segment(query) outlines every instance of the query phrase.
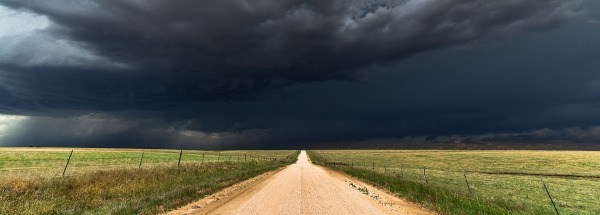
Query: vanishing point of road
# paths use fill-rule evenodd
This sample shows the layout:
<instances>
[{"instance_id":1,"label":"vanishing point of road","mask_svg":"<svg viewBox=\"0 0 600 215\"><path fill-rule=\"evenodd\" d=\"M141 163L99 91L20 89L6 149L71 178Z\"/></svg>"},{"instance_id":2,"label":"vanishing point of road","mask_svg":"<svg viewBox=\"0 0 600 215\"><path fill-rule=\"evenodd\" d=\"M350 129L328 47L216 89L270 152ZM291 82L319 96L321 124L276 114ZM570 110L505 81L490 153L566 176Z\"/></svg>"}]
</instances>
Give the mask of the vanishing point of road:
<instances>
[{"instance_id":1,"label":"vanishing point of road","mask_svg":"<svg viewBox=\"0 0 600 215\"><path fill-rule=\"evenodd\" d=\"M293 215L310 214L341 214L345 215L356 214L364 215L377 214L408 214L423 215L436 214L416 205L397 198L362 182L344 175L315 165L310 162L304 150L299 155L297 162L279 171L268 173L236 185L171 212L169 214L258 214L262 215L271 214Z\"/></svg>"}]
</instances>

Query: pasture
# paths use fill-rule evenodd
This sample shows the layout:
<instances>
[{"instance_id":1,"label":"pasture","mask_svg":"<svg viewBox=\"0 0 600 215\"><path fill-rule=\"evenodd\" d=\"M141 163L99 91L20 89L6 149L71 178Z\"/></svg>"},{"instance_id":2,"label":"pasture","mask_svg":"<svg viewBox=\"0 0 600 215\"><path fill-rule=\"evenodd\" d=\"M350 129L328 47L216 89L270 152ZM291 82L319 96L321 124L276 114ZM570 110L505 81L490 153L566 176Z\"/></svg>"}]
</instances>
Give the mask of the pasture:
<instances>
[{"instance_id":1,"label":"pasture","mask_svg":"<svg viewBox=\"0 0 600 215\"><path fill-rule=\"evenodd\" d=\"M485 202L501 202L507 214L536 214L543 213L556 214L554 207L548 195L550 193L552 200L560 214L600 214L600 152L587 151L504 151L419 150L321 150L312 152L316 159L333 168L342 170L357 169L369 171L385 177L391 177L405 181L418 183L426 186L447 191L457 195L457 197ZM445 204L432 200L424 203L438 209L435 204ZM544 188L545 184L548 192Z\"/></svg>"},{"instance_id":2,"label":"pasture","mask_svg":"<svg viewBox=\"0 0 600 215\"><path fill-rule=\"evenodd\" d=\"M279 159L286 157L291 151L263 150L229 151L172 150L158 149L120 149L98 148L0 148L0 178L12 177L23 178L50 177L61 177L64 171L65 176L70 176L103 170L124 169L152 168L157 167L169 167L188 164L197 164L228 161L233 162L243 162L243 161Z\"/></svg>"},{"instance_id":3,"label":"pasture","mask_svg":"<svg viewBox=\"0 0 600 215\"><path fill-rule=\"evenodd\" d=\"M3 148L0 153L0 214L157 214L166 212L241 181L295 162L299 151L220 151L143 150L144 156L142 160L142 150L132 149L75 149L71 156L71 149L49 148ZM69 165L65 172L67 161Z\"/></svg>"}]
</instances>

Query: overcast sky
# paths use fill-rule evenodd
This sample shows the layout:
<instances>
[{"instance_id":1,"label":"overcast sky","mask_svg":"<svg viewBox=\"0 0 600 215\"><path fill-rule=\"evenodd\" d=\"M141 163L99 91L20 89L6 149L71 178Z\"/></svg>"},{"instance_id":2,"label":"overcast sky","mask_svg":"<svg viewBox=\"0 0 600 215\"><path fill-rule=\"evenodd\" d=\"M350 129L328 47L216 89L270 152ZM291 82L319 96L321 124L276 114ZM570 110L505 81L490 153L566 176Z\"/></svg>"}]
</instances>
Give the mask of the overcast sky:
<instances>
[{"instance_id":1,"label":"overcast sky","mask_svg":"<svg viewBox=\"0 0 600 215\"><path fill-rule=\"evenodd\" d=\"M346 148L369 147L400 148L454 146L458 143L518 146L536 144L600 149L600 2L593 0L505 0L501 1L427 0L226 0L213 1L171 0L138 1L132 0L0 0L0 146L50 146L223 149L244 148Z\"/></svg>"}]
</instances>

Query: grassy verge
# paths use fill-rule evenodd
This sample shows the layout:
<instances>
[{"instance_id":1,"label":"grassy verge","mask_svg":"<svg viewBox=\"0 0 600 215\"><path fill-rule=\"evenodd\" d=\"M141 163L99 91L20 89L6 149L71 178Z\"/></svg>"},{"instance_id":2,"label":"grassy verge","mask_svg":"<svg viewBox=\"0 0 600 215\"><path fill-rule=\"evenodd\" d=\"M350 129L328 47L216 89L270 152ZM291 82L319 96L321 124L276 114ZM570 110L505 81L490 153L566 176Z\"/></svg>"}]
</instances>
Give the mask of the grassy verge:
<instances>
[{"instance_id":1,"label":"grassy verge","mask_svg":"<svg viewBox=\"0 0 600 215\"><path fill-rule=\"evenodd\" d=\"M524 206L520 201L510 201L503 199L488 198L470 195L443 187L430 185L426 183L403 179L394 174L388 174L381 172L341 165L326 165L332 169L340 171L366 182L386 189L410 201L416 202L443 214L455 214L459 215L470 214L553 214L552 209L534 206ZM308 154L313 162L319 165L324 165L325 158L317 154L313 151L309 151Z\"/></svg>"},{"instance_id":2,"label":"grassy verge","mask_svg":"<svg viewBox=\"0 0 600 215\"><path fill-rule=\"evenodd\" d=\"M600 151L543 151L521 150L315 150L316 153L332 165L353 167L404 180L422 184L427 180L426 186L444 190L473 199L482 199L486 201L504 201L519 208L514 213L521 214L535 213L535 208L544 208L550 211L555 211L541 182L542 178L551 194L555 204L561 215L595 215L600 214L600 195ZM469 187L464 179L468 178Z\"/></svg>"},{"instance_id":3,"label":"grassy verge","mask_svg":"<svg viewBox=\"0 0 600 215\"><path fill-rule=\"evenodd\" d=\"M266 161L258 160L246 162L235 162L231 161L197 164L183 164L179 167L155 167L151 168L104 170L61 178L11 178L0 182L0 214L155 214L168 211L186 204L192 201L244 180L295 162L299 152L294 152L285 158L274 161Z\"/></svg>"}]
</instances>

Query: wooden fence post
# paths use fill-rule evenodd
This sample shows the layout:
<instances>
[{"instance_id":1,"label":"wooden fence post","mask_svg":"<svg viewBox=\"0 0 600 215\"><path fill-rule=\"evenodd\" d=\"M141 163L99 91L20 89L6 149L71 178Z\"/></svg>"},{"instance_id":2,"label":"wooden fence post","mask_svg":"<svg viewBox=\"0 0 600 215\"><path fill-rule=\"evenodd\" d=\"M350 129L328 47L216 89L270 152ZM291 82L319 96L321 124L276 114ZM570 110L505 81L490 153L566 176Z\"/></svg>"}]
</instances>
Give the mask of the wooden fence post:
<instances>
[{"instance_id":1,"label":"wooden fence post","mask_svg":"<svg viewBox=\"0 0 600 215\"><path fill-rule=\"evenodd\" d=\"M182 156L182 152L183 152L181 149L178 161L178 165L177 165L179 168L181 160Z\"/></svg>"},{"instance_id":2,"label":"wooden fence post","mask_svg":"<svg viewBox=\"0 0 600 215\"><path fill-rule=\"evenodd\" d=\"M543 182L543 178L541 178L541 181L546 192L548 196L551 201L553 207L557 215L560 215L554 202L546 185L544 181Z\"/></svg>"},{"instance_id":3,"label":"wooden fence post","mask_svg":"<svg viewBox=\"0 0 600 215\"><path fill-rule=\"evenodd\" d=\"M62 175L64 177L66 171L71 159L72 153L73 155L73 149L70 153L70 154L67 161L64 169Z\"/></svg>"},{"instance_id":4,"label":"wooden fence post","mask_svg":"<svg viewBox=\"0 0 600 215\"><path fill-rule=\"evenodd\" d=\"M403 168L401 165L400 170L401 174L401 178L403 178Z\"/></svg>"},{"instance_id":5,"label":"wooden fence post","mask_svg":"<svg viewBox=\"0 0 600 215\"><path fill-rule=\"evenodd\" d=\"M141 169L142 162L144 157L144 152L146 151L142 151L142 153L138 168L139 169Z\"/></svg>"},{"instance_id":6,"label":"wooden fence post","mask_svg":"<svg viewBox=\"0 0 600 215\"><path fill-rule=\"evenodd\" d=\"M472 195L472 191L469 185L469 183L466 176L466 173L462 174L464 175L464 177L468 190L470 195Z\"/></svg>"}]
</instances>

